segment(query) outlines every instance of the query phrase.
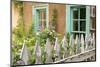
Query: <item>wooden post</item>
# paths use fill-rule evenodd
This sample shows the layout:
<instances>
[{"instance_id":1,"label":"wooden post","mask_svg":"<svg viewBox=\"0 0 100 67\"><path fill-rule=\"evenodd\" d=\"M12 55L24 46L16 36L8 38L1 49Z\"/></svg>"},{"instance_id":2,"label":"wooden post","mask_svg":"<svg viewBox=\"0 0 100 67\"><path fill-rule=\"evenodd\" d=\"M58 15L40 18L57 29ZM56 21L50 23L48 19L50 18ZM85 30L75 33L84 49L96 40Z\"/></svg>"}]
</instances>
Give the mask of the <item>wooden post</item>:
<instances>
[{"instance_id":1,"label":"wooden post","mask_svg":"<svg viewBox=\"0 0 100 67\"><path fill-rule=\"evenodd\" d=\"M52 57L52 46L51 46L49 38L47 38L45 47L46 57L46 62L44 63L49 63L53 62Z\"/></svg>"},{"instance_id":2,"label":"wooden post","mask_svg":"<svg viewBox=\"0 0 100 67\"><path fill-rule=\"evenodd\" d=\"M62 47L64 50L63 58L67 57L67 42L66 37L65 35L62 41Z\"/></svg>"},{"instance_id":3,"label":"wooden post","mask_svg":"<svg viewBox=\"0 0 100 67\"><path fill-rule=\"evenodd\" d=\"M88 35L86 33L85 38L85 52L88 48Z\"/></svg>"},{"instance_id":4,"label":"wooden post","mask_svg":"<svg viewBox=\"0 0 100 67\"><path fill-rule=\"evenodd\" d=\"M70 47L71 45L70 51L70 55L73 55L74 54L73 50L74 46L74 39L72 34L70 37Z\"/></svg>"},{"instance_id":5,"label":"wooden post","mask_svg":"<svg viewBox=\"0 0 100 67\"><path fill-rule=\"evenodd\" d=\"M25 65L27 65L29 60L29 55L27 47L25 43L25 39L23 45L23 47L22 48L20 57L22 61L23 61Z\"/></svg>"},{"instance_id":6,"label":"wooden post","mask_svg":"<svg viewBox=\"0 0 100 67\"><path fill-rule=\"evenodd\" d=\"M92 47L92 39L91 34L90 32L88 40L89 44L88 42L89 48L90 50Z\"/></svg>"},{"instance_id":7,"label":"wooden post","mask_svg":"<svg viewBox=\"0 0 100 67\"><path fill-rule=\"evenodd\" d=\"M84 38L82 33L81 36L81 52L84 52Z\"/></svg>"},{"instance_id":8,"label":"wooden post","mask_svg":"<svg viewBox=\"0 0 100 67\"><path fill-rule=\"evenodd\" d=\"M74 46L73 50L74 48L74 51L75 54L78 53L78 35L76 35Z\"/></svg>"},{"instance_id":9,"label":"wooden post","mask_svg":"<svg viewBox=\"0 0 100 67\"><path fill-rule=\"evenodd\" d=\"M58 38L56 38L54 49L55 53L55 58L56 56L55 61L61 60L60 59L60 53L61 49L60 48L60 44L58 42Z\"/></svg>"},{"instance_id":10,"label":"wooden post","mask_svg":"<svg viewBox=\"0 0 100 67\"><path fill-rule=\"evenodd\" d=\"M38 40L37 40L35 44L34 50L35 60L35 64L41 64L42 63L41 58L41 53L42 55L41 50L41 48L39 43Z\"/></svg>"},{"instance_id":11,"label":"wooden post","mask_svg":"<svg viewBox=\"0 0 100 67\"><path fill-rule=\"evenodd\" d=\"M93 32L93 48L95 48L95 34Z\"/></svg>"}]
</instances>

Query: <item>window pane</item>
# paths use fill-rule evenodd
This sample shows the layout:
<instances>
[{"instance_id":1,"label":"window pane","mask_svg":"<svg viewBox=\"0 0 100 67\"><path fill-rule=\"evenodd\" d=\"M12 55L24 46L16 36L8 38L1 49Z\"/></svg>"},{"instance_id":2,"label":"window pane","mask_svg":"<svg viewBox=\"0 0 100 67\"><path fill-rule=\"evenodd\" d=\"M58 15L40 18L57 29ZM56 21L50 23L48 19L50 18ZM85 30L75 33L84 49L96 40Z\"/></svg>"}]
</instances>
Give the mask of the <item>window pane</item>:
<instances>
[{"instance_id":1,"label":"window pane","mask_svg":"<svg viewBox=\"0 0 100 67\"><path fill-rule=\"evenodd\" d=\"M86 22L84 21L80 21L80 31L85 31L86 27Z\"/></svg>"},{"instance_id":2,"label":"window pane","mask_svg":"<svg viewBox=\"0 0 100 67\"><path fill-rule=\"evenodd\" d=\"M86 19L86 8L80 8L80 19Z\"/></svg>"},{"instance_id":3,"label":"window pane","mask_svg":"<svg viewBox=\"0 0 100 67\"><path fill-rule=\"evenodd\" d=\"M75 8L73 10L73 19L78 19L78 10L79 9Z\"/></svg>"},{"instance_id":4,"label":"window pane","mask_svg":"<svg viewBox=\"0 0 100 67\"><path fill-rule=\"evenodd\" d=\"M43 31L45 29L46 25L46 9L38 9L40 10L36 10L38 11L38 15L39 25L40 31Z\"/></svg>"},{"instance_id":5,"label":"window pane","mask_svg":"<svg viewBox=\"0 0 100 67\"><path fill-rule=\"evenodd\" d=\"M73 21L73 31L78 31L78 21Z\"/></svg>"}]
</instances>

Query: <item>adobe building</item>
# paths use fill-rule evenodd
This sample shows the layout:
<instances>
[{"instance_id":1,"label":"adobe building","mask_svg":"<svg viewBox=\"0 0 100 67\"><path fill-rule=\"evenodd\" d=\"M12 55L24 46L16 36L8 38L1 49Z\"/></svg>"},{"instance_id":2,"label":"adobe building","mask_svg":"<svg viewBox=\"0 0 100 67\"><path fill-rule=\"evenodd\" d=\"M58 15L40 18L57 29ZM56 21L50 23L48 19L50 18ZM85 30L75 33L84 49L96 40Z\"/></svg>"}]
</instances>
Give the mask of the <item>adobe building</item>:
<instances>
[{"instance_id":1,"label":"adobe building","mask_svg":"<svg viewBox=\"0 0 100 67\"><path fill-rule=\"evenodd\" d=\"M35 29L35 32L42 31L46 28L50 28L50 27L54 26L55 31L63 35L64 35L65 32L68 32L74 36L77 35L80 37L81 34L84 34L84 37L87 33L87 36L90 32L91 34L93 33L97 33L95 32L96 30L96 15L95 17L96 12L96 8L95 6L81 5L69 5L61 4L47 3L27 2L23 2L23 14L25 29L27 33L28 31L30 26L33 24L33 28ZM12 26L13 28L16 27L19 14L18 11L18 9L14 8L14 6L12 3Z\"/></svg>"},{"instance_id":2,"label":"adobe building","mask_svg":"<svg viewBox=\"0 0 100 67\"><path fill-rule=\"evenodd\" d=\"M66 25L66 5L64 4L54 4L48 3L50 4L46 3L37 3L27 2L23 2L23 13L24 17L23 15L24 19L24 23L26 32L28 32L30 25L32 25L32 23L34 23L35 31L41 31L45 28L50 28L50 24L54 21L53 20L54 9L56 13L57 11L57 16L56 17L58 18L54 19L56 27L55 25L55 28L56 32L61 33L59 34L64 34ZM18 10L17 10L14 8L12 8L12 17L13 15L12 20L13 23L12 24L14 28L17 24L18 16Z\"/></svg>"}]
</instances>

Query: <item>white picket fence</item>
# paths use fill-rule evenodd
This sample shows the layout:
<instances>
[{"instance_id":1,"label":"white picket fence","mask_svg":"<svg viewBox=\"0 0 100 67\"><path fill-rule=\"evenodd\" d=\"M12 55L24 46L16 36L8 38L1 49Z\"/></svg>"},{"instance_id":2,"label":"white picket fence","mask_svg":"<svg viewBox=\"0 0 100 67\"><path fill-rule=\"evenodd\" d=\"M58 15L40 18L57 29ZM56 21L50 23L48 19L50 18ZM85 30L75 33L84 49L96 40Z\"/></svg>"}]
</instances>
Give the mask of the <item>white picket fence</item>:
<instances>
[{"instance_id":1,"label":"white picket fence","mask_svg":"<svg viewBox=\"0 0 100 67\"><path fill-rule=\"evenodd\" d=\"M84 39L83 35L82 33L81 38L80 37L79 39L77 34L75 40L72 35L70 38L70 40L69 44L70 48L69 49L67 48L68 46L67 40L65 35L63 39L62 38L61 46L59 42L58 43L58 39L56 36L55 44L56 45L52 46L49 39L48 37L45 45L44 53L45 51L46 55L46 59L45 63L53 63L68 62L74 62L75 60L78 61L83 61L90 57L95 55L95 37L94 33L91 37L91 34L85 36L85 37ZM42 60L41 62L42 51L40 45L40 44L37 39L35 46L34 47L35 60L35 64L43 64ZM21 54L20 58L21 58L25 65L29 64L29 58L30 58L28 54L29 50L28 50L26 45L24 41ZM52 57L54 54L55 60L53 61ZM61 54L62 49L60 48L63 48L63 53ZM54 50L54 53L52 53L52 50ZM74 57L74 61L73 59Z\"/></svg>"}]
</instances>

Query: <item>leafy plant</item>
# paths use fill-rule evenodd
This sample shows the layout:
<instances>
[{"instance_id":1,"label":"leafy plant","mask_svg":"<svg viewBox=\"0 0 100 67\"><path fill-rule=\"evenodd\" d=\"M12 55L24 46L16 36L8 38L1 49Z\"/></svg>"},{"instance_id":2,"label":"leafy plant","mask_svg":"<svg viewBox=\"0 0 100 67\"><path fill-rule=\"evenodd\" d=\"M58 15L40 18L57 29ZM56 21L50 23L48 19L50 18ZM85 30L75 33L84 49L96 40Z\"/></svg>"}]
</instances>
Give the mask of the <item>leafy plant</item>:
<instances>
[{"instance_id":1,"label":"leafy plant","mask_svg":"<svg viewBox=\"0 0 100 67\"><path fill-rule=\"evenodd\" d=\"M58 12L56 8L54 9L53 10L51 23L51 29L54 30L56 29L56 25L58 16Z\"/></svg>"}]
</instances>

